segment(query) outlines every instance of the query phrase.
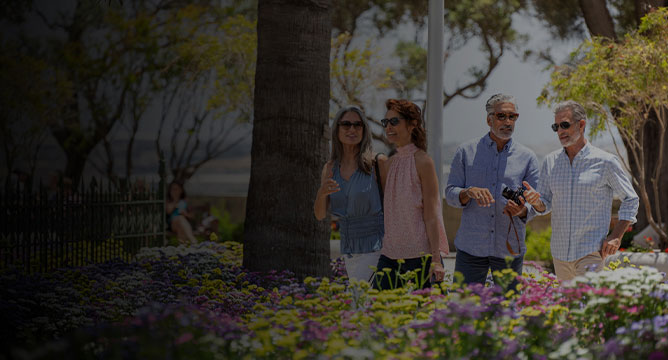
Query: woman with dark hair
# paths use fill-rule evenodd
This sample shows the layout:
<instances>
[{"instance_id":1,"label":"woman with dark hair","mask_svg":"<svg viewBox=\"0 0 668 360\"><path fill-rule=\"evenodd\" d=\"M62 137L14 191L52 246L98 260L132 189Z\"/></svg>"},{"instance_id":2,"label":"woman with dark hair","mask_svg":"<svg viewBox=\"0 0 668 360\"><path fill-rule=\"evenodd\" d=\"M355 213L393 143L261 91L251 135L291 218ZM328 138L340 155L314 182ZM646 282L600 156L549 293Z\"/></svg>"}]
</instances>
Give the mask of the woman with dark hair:
<instances>
[{"instance_id":1,"label":"woman with dark hair","mask_svg":"<svg viewBox=\"0 0 668 360\"><path fill-rule=\"evenodd\" d=\"M371 267L376 265L382 244L383 234L383 213L378 179L374 167L374 160L371 148L371 138L370 131L363 112L358 107L347 107L340 110L335 117L332 128L332 147L331 158L323 167L321 178L321 185L317 193L314 206L315 217L319 220L325 219L328 208L338 219L341 241L340 249L343 256L348 277L352 279L367 281L372 277L373 271Z\"/></svg>"},{"instance_id":2,"label":"woman with dark hair","mask_svg":"<svg viewBox=\"0 0 668 360\"><path fill-rule=\"evenodd\" d=\"M186 193L183 185L175 181L174 181L169 184L167 195L166 209L168 230L174 231L181 243L195 244L196 242L189 220L191 216L187 209L186 197Z\"/></svg>"},{"instance_id":3,"label":"woman with dark hair","mask_svg":"<svg viewBox=\"0 0 668 360\"><path fill-rule=\"evenodd\" d=\"M387 160L379 163L384 192L385 233L384 244L377 266L379 272L388 267L392 272L376 275L374 283L376 288L387 289L397 285L398 273L402 274L410 270L418 271L418 277L424 288L431 286L431 279L442 281L445 273L440 256L447 254L449 250L442 217L442 212L438 181L433 161L427 153L426 134L420 108L410 101L390 99L386 101L387 112L381 121L388 140L396 146L396 153Z\"/></svg>"}]
</instances>

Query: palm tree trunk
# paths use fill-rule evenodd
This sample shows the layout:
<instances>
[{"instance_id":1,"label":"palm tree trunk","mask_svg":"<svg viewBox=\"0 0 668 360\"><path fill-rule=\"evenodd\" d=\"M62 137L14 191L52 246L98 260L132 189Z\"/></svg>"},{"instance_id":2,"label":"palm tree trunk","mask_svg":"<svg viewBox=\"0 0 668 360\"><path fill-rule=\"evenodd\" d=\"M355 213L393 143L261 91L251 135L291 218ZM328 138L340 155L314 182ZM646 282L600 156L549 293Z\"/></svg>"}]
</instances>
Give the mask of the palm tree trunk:
<instances>
[{"instance_id":1,"label":"palm tree trunk","mask_svg":"<svg viewBox=\"0 0 668 360\"><path fill-rule=\"evenodd\" d=\"M258 45L255 84L253 139L251 154L251 170L244 235L244 267L253 271L289 270L300 276L325 276L329 274L329 225L324 221L317 221L313 214L313 203L320 181L320 171L328 155L328 144L325 136L328 126L329 96L329 61L331 25L329 0L260 0L258 6Z\"/></svg>"}]
</instances>

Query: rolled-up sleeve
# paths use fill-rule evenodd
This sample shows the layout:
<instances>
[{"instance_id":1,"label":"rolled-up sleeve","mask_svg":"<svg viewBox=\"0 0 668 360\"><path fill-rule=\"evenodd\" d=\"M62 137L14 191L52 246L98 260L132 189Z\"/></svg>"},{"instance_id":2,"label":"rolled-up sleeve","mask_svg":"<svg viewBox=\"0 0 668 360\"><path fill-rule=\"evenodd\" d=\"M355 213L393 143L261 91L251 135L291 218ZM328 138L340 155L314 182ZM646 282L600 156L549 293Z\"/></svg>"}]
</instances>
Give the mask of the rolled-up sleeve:
<instances>
[{"instance_id":1,"label":"rolled-up sleeve","mask_svg":"<svg viewBox=\"0 0 668 360\"><path fill-rule=\"evenodd\" d=\"M460 146L456 151L455 155L450 167L450 171L446 188L445 193L446 202L451 206L457 208L465 208L470 202L466 205L462 205L460 201L459 196L466 186L466 181L464 159L463 160L464 152Z\"/></svg>"},{"instance_id":2,"label":"rolled-up sleeve","mask_svg":"<svg viewBox=\"0 0 668 360\"><path fill-rule=\"evenodd\" d=\"M534 207L530 211L536 215L545 215L552 211L552 192L550 187L549 178L548 167L549 169L548 159L546 158L543 162L541 167L538 184L537 190L541 197L541 199L546 208L545 211L541 212L537 211Z\"/></svg>"},{"instance_id":3,"label":"rolled-up sleeve","mask_svg":"<svg viewBox=\"0 0 668 360\"><path fill-rule=\"evenodd\" d=\"M528 164L527 170L523 181L527 181L531 186L532 188L537 189L539 180L540 171L539 169L537 157L532 152L531 158ZM525 219L520 218L520 220L526 223L532 219L537 215L537 212L532 210L532 207L529 203L525 202L525 206L527 209L527 215Z\"/></svg>"},{"instance_id":4,"label":"rolled-up sleeve","mask_svg":"<svg viewBox=\"0 0 668 360\"><path fill-rule=\"evenodd\" d=\"M618 219L630 221L633 223L637 222L636 217L639 206L639 198L634 189L628 176L622 167L620 161L614 156L606 168L607 172L607 177L608 183L613 190L613 194L621 200L621 205L618 212Z\"/></svg>"}]
</instances>

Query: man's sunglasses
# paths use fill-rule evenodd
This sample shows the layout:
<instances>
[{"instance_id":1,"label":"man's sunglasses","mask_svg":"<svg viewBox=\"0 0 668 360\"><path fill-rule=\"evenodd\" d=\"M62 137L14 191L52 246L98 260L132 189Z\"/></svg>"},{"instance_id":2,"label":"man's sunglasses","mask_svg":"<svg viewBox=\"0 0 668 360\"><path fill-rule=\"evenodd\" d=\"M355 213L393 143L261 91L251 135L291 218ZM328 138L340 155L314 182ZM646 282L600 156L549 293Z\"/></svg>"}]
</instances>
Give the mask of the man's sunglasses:
<instances>
[{"instance_id":1,"label":"man's sunglasses","mask_svg":"<svg viewBox=\"0 0 668 360\"><path fill-rule=\"evenodd\" d=\"M342 121L338 123L339 126L346 130L348 130L352 127L354 127L357 129L359 129L363 127L363 123L360 121L354 122L346 121Z\"/></svg>"},{"instance_id":2,"label":"man's sunglasses","mask_svg":"<svg viewBox=\"0 0 668 360\"><path fill-rule=\"evenodd\" d=\"M569 127L573 124L567 121L564 121L557 124L558 123L553 123L551 126L552 130L555 132L557 132L559 128L560 127L565 130L571 128Z\"/></svg>"},{"instance_id":3,"label":"man's sunglasses","mask_svg":"<svg viewBox=\"0 0 668 360\"><path fill-rule=\"evenodd\" d=\"M396 117L394 117L390 119L385 118L381 120L381 123L384 128L386 128L389 122L392 126L396 126L399 124L400 120L400 118Z\"/></svg>"},{"instance_id":4,"label":"man's sunglasses","mask_svg":"<svg viewBox=\"0 0 668 360\"><path fill-rule=\"evenodd\" d=\"M512 121L516 121L518 119L519 115L518 113L508 113L499 112L495 113L491 113L500 121L505 121L506 119L507 118Z\"/></svg>"}]
</instances>

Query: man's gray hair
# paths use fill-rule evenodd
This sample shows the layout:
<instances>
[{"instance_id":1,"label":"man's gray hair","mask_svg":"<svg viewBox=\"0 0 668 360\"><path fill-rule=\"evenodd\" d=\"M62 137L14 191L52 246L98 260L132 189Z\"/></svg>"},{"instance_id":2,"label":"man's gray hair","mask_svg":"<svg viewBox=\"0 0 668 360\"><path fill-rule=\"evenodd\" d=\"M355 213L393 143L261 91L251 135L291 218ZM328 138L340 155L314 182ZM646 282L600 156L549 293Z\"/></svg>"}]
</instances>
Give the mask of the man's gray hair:
<instances>
[{"instance_id":1,"label":"man's gray hair","mask_svg":"<svg viewBox=\"0 0 668 360\"><path fill-rule=\"evenodd\" d=\"M510 95L500 93L492 96L488 99L485 106L487 114L490 114L494 112L494 106L499 103L510 103L514 105L515 111L519 111L517 103L515 97Z\"/></svg>"},{"instance_id":2,"label":"man's gray hair","mask_svg":"<svg viewBox=\"0 0 668 360\"><path fill-rule=\"evenodd\" d=\"M583 120L587 121L586 111L582 105L572 100L567 100L556 105L554 112L555 115L563 111L570 110L571 112L571 121L578 122L579 120Z\"/></svg>"}]
</instances>

